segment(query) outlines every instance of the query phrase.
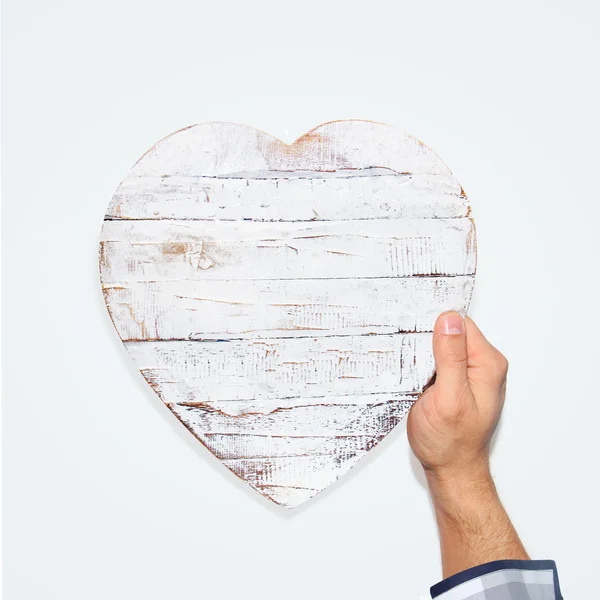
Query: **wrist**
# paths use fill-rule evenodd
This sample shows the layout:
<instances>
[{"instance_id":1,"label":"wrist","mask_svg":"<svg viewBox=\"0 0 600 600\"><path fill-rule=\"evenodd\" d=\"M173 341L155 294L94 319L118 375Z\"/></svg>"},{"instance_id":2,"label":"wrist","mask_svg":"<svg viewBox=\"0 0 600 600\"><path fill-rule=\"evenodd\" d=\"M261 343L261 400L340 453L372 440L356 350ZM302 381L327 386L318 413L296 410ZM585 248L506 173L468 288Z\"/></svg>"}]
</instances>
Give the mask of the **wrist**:
<instances>
[{"instance_id":1,"label":"wrist","mask_svg":"<svg viewBox=\"0 0 600 600\"><path fill-rule=\"evenodd\" d=\"M447 472L427 471L427 478L438 526L442 551L444 578L477 565L496 560L514 559L525 560L529 558L499 498L487 464L464 471Z\"/></svg>"},{"instance_id":2,"label":"wrist","mask_svg":"<svg viewBox=\"0 0 600 600\"><path fill-rule=\"evenodd\" d=\"M462 514L472 512L491 504L499 502L498 496L489 467L489 463L485 460L479 463L472 464L467 468L426 469L425 473L432 500L436 513Z\"/></svg>"}]
</instances>

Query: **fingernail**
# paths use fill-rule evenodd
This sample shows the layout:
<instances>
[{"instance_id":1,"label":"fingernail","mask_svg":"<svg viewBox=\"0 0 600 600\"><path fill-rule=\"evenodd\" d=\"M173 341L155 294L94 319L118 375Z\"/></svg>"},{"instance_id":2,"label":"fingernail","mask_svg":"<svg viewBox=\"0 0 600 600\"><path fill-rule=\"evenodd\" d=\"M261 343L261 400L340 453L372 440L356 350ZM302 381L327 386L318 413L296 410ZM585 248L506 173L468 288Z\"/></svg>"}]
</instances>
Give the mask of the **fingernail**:
<instances>
[{"instance_id":1,"label":"fingernail","mask_svg":"<svg viewBox=\"0 0 600 600\"><path fill-rule=\"evenodd\" d=\"M452 312L447 314L442 318L441 325L440 329L442 334L449 335L456 335L464 333L464 322L462 318L457 312Z\"/></svg>"}]
</instances>

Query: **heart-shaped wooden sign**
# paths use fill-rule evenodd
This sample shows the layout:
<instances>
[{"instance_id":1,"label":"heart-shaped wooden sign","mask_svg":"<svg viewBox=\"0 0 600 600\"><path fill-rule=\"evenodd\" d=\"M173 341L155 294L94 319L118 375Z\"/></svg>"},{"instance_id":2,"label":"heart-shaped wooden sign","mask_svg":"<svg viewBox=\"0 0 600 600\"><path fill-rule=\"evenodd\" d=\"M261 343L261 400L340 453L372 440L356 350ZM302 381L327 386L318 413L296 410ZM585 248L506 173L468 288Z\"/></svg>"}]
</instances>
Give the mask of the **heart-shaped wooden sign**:
<instances>
[{"instance_id":1,"label":"heart-shaped wooden sign","mask_svg":"<svg viewBox=\"0 0 600 600\"><path fill-rule=\"evenodd\" d=\"M100 270L106 303L116 329L144 378L187 429L238 476L276 503L292 508L306 501L348 471L402 419L434 373L430 334L437 314L452 308L465 314L471 296L476 262L475 232L466 195L445 164L420 141L394 128L371 122L350 120L322 124L289 145L254 128L228 123L211 123L189 127L164 138L142 157L119 186L108 209L102 231Z\"/></svg>"}]
</instances>

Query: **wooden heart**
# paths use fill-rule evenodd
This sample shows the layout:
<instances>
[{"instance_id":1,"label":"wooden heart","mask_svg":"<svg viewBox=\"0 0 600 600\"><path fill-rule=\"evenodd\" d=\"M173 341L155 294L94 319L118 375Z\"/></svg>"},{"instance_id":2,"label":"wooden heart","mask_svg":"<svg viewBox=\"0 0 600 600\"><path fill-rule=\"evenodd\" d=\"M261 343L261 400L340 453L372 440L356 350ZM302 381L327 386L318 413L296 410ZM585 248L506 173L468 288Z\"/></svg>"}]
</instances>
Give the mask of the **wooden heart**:
<instances>
[{"instance_id":1,"label":"wooden heart","mask_svg":"<svg viewBox=\"0 0 600 600\"><path fill-rule=\"evenodd\" d=\"M338 121L318 126L290 145L250 127L227 123L198 124L165 137L142 157L119 186L108 209L102 231L100 270L106 304L118 333L147 382L189 431L238 476L276 503L291 507L305 502L349 470L403 418L434 373L430 334L437 314L450 308L465 313L470 299L476 264L475 232L466 195L445 164L420 141L394 128L366 121Z\"/></svg>"}]
</instances>

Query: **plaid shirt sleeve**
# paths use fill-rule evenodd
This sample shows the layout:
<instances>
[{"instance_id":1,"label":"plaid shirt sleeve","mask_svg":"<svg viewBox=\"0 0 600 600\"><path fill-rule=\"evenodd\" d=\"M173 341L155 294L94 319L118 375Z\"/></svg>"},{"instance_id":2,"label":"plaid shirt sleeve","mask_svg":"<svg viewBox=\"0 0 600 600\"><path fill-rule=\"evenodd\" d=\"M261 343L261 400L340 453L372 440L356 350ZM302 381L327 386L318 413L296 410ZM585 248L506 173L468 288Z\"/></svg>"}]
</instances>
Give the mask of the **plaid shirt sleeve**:
<instances>
[{"instance_id":1,"label":"plaid shirt sleeve","mask_svg":"<svg viewBox=\"0 0 600 600\"><path fill-rule=\"evenodd\" d=\"M555 562L550 560L533 561L515 560L501 560L474 567L450 577L433 586L430 591L433 599L440 600L563 600L560 590L557 571Z\"/></svg>"}]
</instances>

